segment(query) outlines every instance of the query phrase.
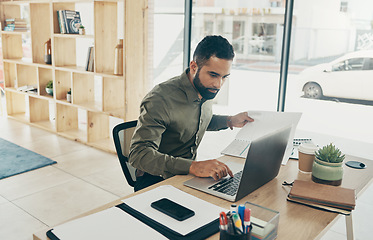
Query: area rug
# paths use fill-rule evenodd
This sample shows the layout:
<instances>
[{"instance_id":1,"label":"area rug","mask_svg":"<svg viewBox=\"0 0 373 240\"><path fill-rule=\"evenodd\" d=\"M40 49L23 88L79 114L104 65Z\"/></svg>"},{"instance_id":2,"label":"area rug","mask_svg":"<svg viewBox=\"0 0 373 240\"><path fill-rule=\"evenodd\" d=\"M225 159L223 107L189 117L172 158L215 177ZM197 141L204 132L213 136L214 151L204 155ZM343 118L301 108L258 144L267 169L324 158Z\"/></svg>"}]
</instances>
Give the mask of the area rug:
<instances>
[{"instance_id":1,"label":"area rug","mask_svg":"<svg viewBox=\"0 0 373 240\"><path fill-rule=\"evenodd\" d=\"M56 163L57 162L48 158L36 153L26 149L22 147L0 138L0 179L6 178L11 176L29 171L36 169Z\"/></svg>"}]
</instances>

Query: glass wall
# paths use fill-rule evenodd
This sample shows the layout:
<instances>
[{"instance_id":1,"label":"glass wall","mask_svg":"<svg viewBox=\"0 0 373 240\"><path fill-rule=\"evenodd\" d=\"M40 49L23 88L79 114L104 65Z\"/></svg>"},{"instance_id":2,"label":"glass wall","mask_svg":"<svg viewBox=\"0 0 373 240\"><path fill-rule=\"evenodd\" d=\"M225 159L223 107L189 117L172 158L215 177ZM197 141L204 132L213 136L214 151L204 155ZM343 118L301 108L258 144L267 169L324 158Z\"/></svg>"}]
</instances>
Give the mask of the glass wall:
<instances>
[{"instance_id":1,"label":"glass wall","mask_svg":"<svg viewBox=\"0 0 373 240\"><path fill-rule=\"evenodd\" d=\"M152 73L153 83L154 85L167 80L170 78L181 74L183 70L183 51L184 29L184 0L156 0L148 2L152 4L153 14L149 14L149 21L151 48L153 51L148 55L152 60L153 69Z\"/></svg>"},{"instance_id":2,"label":"glass wall","mask_svg":"<svg viewBox=\"0 0 373 240\"><path fill-rule=\"evenodd\" d=\"M327 1L319 0L312 1L302 0L295 0L293 21L289 69L285 111L303 111L302 118L298 126L299 129L352 139L364 142L373 143L373 129L372 125L373 113L373 2L369 0L357 0L351 1L331 0Z\"/></svg>"},{"instance_id":3,"label":"glass wall","mask_svg":"<svg viewBox=\"0 0 373 240\"><path fill-rule=\"evenodd\" d=\"M251 110L263 110L276 111L278 91L281 54L281 45L282 41L285 6L283 1L263 0L237 0L233 1L215 0L194 0L193 3L191 51L193 52L197 44L204 36L212 34L221 35L228 39L234 47L236 55L234 62L232 66L230 79L224 85L217 97L214 111L217 113L236 113L240 111Z\"/></svg>"}]
</instances>

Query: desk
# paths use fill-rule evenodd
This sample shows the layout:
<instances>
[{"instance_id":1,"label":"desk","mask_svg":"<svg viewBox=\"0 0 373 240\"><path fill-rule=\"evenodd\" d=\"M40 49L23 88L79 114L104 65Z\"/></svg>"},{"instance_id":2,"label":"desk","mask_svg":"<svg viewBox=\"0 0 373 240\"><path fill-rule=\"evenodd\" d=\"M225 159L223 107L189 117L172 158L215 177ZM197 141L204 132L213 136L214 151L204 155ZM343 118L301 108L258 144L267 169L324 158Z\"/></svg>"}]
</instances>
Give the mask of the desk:
<instances>
[{"instance_id":1,"label":"desk","mask_svg":"<svg viewBox=\"0 0 373 240\"><path fill-rule=\"evenodd\" d=\"M298 172L298 162L290 159L286 166L281 166L279 174L275 179L235 203L240 204L248 201L280 212L280 219L278 231L278 239L313 239L321 237L329 228L338 215L338 214L315 209L299 204L290 202L286 200L289 190L287 187L282 187L283 181L291 182L295 179L306 180L310 180L311 175ZM342 187L356 189L357 198L369 184L372 180L373 176L373 161L367 161L363 159L351 156L346 156L346 161L354 160L357 161L363 161L368 167L362 170L354 169L344 166L344 174L342 183ZM232 203L202 192L183 186L183 182L193 177L190 175L180 175L168 179L145 189L127 196L122 199L127 198L155 188L162 185L172 185L190 194L210 202L228 209ZM103 210L121 203L120 199L88 212L79 217L87 215ZM46 234L47 229L34 234L34 240L43 240L47 239ZM243 162L243 159L227 156L223 156L218 159L224 161L230 161ZM219 235L216 234L207 239L219 239Z\"/></svg>"}]
</instances>

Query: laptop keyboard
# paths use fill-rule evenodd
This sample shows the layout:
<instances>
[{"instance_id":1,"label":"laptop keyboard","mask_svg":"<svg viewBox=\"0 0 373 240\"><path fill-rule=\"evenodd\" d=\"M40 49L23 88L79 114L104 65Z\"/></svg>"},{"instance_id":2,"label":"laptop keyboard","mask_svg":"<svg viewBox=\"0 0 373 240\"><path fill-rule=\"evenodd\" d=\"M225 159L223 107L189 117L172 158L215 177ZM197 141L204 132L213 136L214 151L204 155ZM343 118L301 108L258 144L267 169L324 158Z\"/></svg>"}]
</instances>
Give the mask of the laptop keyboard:
<instances>
[{"instance_id":1,"label":"laptop keyboard","mask_svg":"<svg viewBox=\"0 0 373 240\"><path fill-rule=\"evenodd\" d=\"M235 177L227 178L226 178L211 186L208 188L215 191L223 193L228 195L233 196L235 195L238 189L239 184L242 176L242 171L243 173L242 169L241 171L236 173L234 176Z\"/></svg>"}]
</instances>

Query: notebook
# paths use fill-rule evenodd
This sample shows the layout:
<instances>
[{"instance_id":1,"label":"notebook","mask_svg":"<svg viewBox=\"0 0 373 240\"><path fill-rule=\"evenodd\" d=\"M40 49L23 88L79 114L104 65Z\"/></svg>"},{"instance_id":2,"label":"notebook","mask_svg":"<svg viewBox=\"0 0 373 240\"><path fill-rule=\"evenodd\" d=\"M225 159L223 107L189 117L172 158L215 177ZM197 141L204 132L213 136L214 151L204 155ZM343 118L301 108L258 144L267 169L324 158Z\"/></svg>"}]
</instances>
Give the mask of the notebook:
<instances>
[{"instance_id":1,"label":"notebook","mask_svg":"<svg viewBox=\"0 0 373 240\"><path fill-rule=\"evenodd\" d=\"M355 190L346 188L333 186L329 185L315 183L310 181L295 180L288 196L289 200L297 200L303 203L309 203L348 210L353 210L355 207Z\"/></svg>"},{"instance_id":2,"label":"notebook","mask_svg":"<svg viewBox=\"0 0 373 240\"><path fill-rule=\"evenodd\" d=\"M244 165L238 165L228 161L227 166L234 172L235 177L228 176L220 180L216 181L212 178L203 178L195 177L185 182L184 185L210 194L233 202L237 201L265 184L275 178L278 174L288 141L291 129L291 126L275 131L260 138L253 140L250 144Z\"/></svg>"}]
</instances>

